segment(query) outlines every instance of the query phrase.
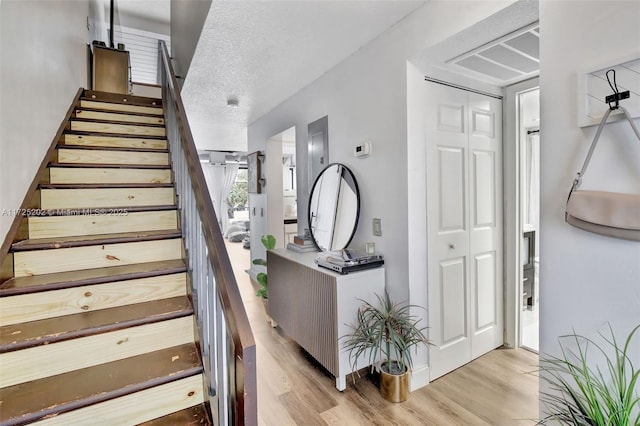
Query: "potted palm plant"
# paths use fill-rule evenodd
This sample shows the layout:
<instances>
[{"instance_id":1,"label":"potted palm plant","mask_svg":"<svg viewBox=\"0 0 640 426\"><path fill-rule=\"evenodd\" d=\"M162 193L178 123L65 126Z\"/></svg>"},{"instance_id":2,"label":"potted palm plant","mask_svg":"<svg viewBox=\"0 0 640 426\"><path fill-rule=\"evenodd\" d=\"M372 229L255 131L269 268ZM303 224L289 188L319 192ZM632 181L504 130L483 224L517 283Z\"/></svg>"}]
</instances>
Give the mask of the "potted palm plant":
<instances>
[{"instance_id":1,"label":"potted palm plant","mask_svg":"<svg viewBox=\"0 0 640 426\"><path fill-rule=\"evenodd\" d=\"M419 345L426 345L430 344L424 333L427 327L420 327L420 319L410 313L410 309L416 305L402 304L392 302L386 290L383 296L377 295L377 304L373 305L365 300L358 310L356 324L346 324L351 328L352 332L342 337L344 349L348 351L353 371L362 357L368 358L368 363L380 370L380 390L383 397L392 402L401 402L407 399L409 391L409 373L413 367L412 350L416 350Z\"/></svg>"}]
</instances>

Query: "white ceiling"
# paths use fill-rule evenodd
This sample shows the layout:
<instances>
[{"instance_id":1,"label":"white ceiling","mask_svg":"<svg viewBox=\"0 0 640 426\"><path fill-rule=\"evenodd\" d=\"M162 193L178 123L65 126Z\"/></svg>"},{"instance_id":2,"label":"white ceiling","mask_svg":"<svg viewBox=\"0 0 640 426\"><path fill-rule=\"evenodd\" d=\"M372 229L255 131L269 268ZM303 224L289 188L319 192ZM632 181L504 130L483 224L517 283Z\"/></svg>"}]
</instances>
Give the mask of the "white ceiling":
<instances>
[{"instance_id":1,"label":"white ceiling","mask_svg":"<svg viewBox=\"0 0 640 426\"><path fill-rule=\"evenodd\" d=\"M434 46L417 53L412 62L430 76L466 85L465 80L456 81L456 75L473 80L475 85L490 92L496 92L490 89L504 87L535 76L539 74L538 43L538 0L520 0ZM535 43L519 43L521 35L534 39ZM502 50L498 54L492 49L497 46ZM528 62L523 69L523 61ZM464 61L472 58L476 61Z\"/></svg>"},{"instance_id":2,"label":"white ceiling","mask_svg":"<svg viewBox=\"0 0 640 426\"><path fill-rule=\"evenodd\" d=\"M182 94L198 150L247 151L247 126L316 79L422 5L421 1L213 1L182 90ZM228 97L236 97L239 101L239 108L228 108L226 102Z\"/></svg>"},{"instance_id":3,"label":"white ceiling","mask_svg":"<svg viewBox=\"0 0 640 426\"><path fill-rule=\"evenodd\" d=\"M447 64L453 67L459 67L465 71L480 75L484 79L498 86L506 86L532 77L539 73L539 25L536 23L509 34L448 61Z\"/></svg>"}]
</instances>

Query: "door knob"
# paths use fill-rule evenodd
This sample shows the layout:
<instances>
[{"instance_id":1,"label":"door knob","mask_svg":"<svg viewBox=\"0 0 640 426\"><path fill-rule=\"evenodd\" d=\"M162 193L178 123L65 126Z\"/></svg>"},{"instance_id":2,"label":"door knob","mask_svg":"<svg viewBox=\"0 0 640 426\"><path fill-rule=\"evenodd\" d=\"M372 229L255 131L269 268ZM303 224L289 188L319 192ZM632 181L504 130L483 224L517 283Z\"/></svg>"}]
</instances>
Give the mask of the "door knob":
<instances>
[{"instance_id":1,"label":"door knob","mask_svg":"<svg viewBox=\"0 0 640 426\"><path fill-rule=\"evenodd\" d=\"M454 250L456 248L455 244L451 243L450 242L449 247L450 250Z\"/></svg>"}]
</instances>

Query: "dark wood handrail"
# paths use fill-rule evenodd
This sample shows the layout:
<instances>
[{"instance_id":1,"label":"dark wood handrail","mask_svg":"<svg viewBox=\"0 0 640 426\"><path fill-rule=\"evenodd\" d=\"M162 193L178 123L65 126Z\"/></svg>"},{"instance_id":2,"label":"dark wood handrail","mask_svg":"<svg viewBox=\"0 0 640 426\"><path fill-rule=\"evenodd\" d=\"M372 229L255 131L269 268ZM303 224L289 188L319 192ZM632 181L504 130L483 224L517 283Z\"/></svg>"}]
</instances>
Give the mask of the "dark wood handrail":
<instances>
[{"instance_id":1,"label":"dark wood handrail","mask_svg":"<svg viewBox=\"0 0 640 426\"><path fill-rule=\"evenodd\" d=\"M185 111L175 73L164 41L160 41L160 53L167 78L167 85L172 94L174 109L193 189L207 247L210 261L212 265L225 318L231 333L234 349L235 360L228 362L242 361L245 371L238 371L237 367L232 369L236 371L236 379L243 382L236 395L237 404L235 418L241 420L243 424L257 424L257 402L255 398L257 387L255 371L256 365L256 353L255 342L228 255L209 193ZM244 374L247 370L255 372L253 374Z\"/></svg>"},{"instance_id":2,"label":"dark wood handrail","mask_svg":"<svg viewBox=\"0 0 640 426\"><path fill-rule=\"evenodd\" d=\"M48 149L45 154L41 163L28 189L27 190L19 211L24 211L29 208L33 208L32 199L41 181L47 170L47 167L66 128L76 106L78 105L84 90L83 88L79 88L74 97ZM22 215L15 215L11 225L0 248L0 282L11 277L3 275L4 264L7 259L11 246L17 237L22 220ZM38 204L37 208L41 207Z\"/></svg>"}]
</instances>

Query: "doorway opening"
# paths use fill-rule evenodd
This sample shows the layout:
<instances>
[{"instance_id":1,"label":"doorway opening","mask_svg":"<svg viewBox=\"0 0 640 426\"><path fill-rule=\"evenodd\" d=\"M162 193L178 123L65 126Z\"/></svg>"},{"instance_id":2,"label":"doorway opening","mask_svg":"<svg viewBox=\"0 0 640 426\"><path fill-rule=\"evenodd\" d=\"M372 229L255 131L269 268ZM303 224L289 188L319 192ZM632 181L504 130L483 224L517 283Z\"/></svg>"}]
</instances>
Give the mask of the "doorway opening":
<instances>
[{"instance_id":1,"label":"doorway opening","mask_svg":"<svg viewBox=\"0 0 640 426\"><path fill-rule=\"evenodd\" d=\"M539 134L540 111L539 104L540 94L538 86L530 89L516 93L517 123L517 133L519 152L519 182L520 188L519 195L520 217L518 221L522 240L520 251L521 268L519 284L519 346L538 353L539 347L539 292L540 288L539 275L539 243L540 235L539 202L540 141Z\"/></svg>"},{"instance_id":2,"label":"doorway opening","mask_svg":"<svg viewBox=\"0 0 640 426\"><path fill-rule=\"evenodd\" d=\"M283 248L290 242L297 233L297 189L296 156L296 135L295 126L269 138L266 143L265 164L265 171L267 203L267 234L273 235L276 239L276 248Z\"/></svg>"}]
</instances>

